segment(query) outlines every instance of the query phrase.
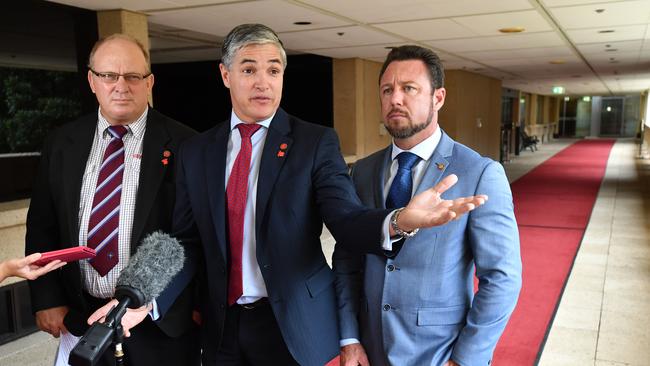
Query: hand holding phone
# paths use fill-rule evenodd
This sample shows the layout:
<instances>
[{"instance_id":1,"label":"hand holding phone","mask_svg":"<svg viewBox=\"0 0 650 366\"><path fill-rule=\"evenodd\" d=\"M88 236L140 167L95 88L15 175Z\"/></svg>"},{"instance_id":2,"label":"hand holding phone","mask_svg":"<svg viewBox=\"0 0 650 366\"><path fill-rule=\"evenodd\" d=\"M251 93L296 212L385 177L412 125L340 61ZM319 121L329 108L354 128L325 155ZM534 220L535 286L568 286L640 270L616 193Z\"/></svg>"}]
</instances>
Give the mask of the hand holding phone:
<instances>
[{"instance_id":1,"label":"hand holding phone","mask_svg":"<svg viewBox=\"0 0 650 366\"><path fill-rule=\"evenodd\" d=\"M53 251L43 253L40 259L34 263L35 265L42 266L52 261L57 259L63 262L68 262L77 261L82 259L95 258L95 250L91 248L84 246L76 246L78 247L69 248Z\"/></svg>"}]
</instances>

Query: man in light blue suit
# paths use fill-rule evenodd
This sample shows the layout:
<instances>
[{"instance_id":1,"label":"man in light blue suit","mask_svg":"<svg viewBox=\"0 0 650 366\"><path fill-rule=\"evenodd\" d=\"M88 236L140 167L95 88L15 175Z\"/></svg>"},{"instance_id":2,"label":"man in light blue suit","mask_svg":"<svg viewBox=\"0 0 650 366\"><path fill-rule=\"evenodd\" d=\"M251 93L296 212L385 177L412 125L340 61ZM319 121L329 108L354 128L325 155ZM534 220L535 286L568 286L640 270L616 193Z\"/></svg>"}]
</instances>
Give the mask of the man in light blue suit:
<instances>
[{"instance_id":1,"label":"man in light blue suit","mask_svg":"<svg viewBox=\"0 0 650 366\"><path fill-rule=\"evenodd\" d=\"M482 193L490 198L485 205L446 225L413 232L401 232L385 255L348 253L337 245L334 255L340 326L343 340L341 349L342 365L442 365L489 365L496 345L516 304L521 285L521 264L518 231L514 215L511 192L503 168L496 162L480 155L450 138L438 125L438 112L445 101L444 72L438 56L430 50L416 46L403 46L390 51L380 73L380 95L384 124L393 138L392 145L356 163L352 175L357 192L365 205L378 208L402 207L404 200L434 185L449 174L456 174L461 180L441 196L460 197ZM478 292L474 292L474 275L479 278Z\"/></svg>"}]
</instances>

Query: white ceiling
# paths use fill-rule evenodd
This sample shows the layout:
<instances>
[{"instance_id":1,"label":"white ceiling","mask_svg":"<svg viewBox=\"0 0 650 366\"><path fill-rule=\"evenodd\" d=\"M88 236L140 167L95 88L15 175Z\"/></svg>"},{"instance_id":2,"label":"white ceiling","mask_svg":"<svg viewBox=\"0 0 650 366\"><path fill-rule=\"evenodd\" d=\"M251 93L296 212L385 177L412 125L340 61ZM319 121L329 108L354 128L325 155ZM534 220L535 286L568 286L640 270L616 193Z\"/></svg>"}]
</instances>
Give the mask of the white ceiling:
<instances>
[{"instance_id":1,"label":"white ceiling","mask_svg":"<svg viewBox=\"0 0 650 366\"><path fill-rule=\"evenodd\" d=\"M439 53L447 69L462 69L501 79L504 86L538 94L550 94L553 86L563 86L568 94L617 94L639 92L650 88L650 0L256 0L241 1L217 0L56 0L56 2L93 10L124 9L146 13L149 17L153 62L170 62L218 59L221 39L236 25L249 22L263 23L276 30L288 49L297 53L310 53L337 58L359 57L381 62L388 52L388 47L404 44L418 44L432 48ZM527 31L517 34L502 34L497 29L505 27L524 27ZM301 26L292 23L307 20L311 25Z\"/></svg>"}]
</instances>

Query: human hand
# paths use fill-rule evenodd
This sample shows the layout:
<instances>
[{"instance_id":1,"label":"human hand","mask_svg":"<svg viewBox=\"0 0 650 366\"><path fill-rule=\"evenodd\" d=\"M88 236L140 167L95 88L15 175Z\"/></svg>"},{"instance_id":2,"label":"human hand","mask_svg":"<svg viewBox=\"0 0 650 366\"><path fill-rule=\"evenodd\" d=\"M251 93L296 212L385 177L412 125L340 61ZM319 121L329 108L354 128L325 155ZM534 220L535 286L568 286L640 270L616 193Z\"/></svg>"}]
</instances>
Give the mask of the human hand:
<instances>
[{"instance_id":1,"label":"human hand","mask_svg":"<svg viewBox=\"0 0 650 366\"><path fill-rule=\"evenodd\" d=\"M435 186L413 197L399 216L398 221L398 227L405 231L411 231L417 228L425 228L443 225L454 219L456 219L486 202L488 198L486 195L479 195L459 198L452 200L444 200L440 196L458 181L457 175L452 174L446 177ZM391 236L394 234L391 227Z\"/></svg>"},{"instance_id":2,"label":"human hand","mask_svg":"<svg viewBox=\"0 0 650 366\"><path fill-rule=\"evenodd\" d=\"M151 303L136 309L127 309L121 320L121 322L125 337L130 337L130 330L142 322L152 309ZM103 323L107 315L113 308L117 306L119 302L115 298L97 310L88 318L87 322L90 326L97 321Z\"/></svg>"},{"instance_id":3,"label":"human hand","mask_svg":"<svg viewBox=\"0 0 650 366\"><path fill-rule=\"evenodd\" d=\"M66 264L66 263L59 260L55 260L42 267L32 264L42 257L40 253L34 253L26 257L8 260L0 264L0 281L7 277L12 276L21 277L28 280L33 280L51 271L59 268Z\"/></svg>"},{"instance_id":4,"label":"human hand","mask_svg":"<svg viewBox=\"0 0 650 366\"><path fill-rule=\"evenodd\" d=\"M36 319L36 323L39 329L48 333L49 333L56 338L60 337L61 332L68 332L63 322L64 319L69 310L67 306L61 306L38 311L35 313Z\"/></svg>"},{"instance_id":5,"label":"human hand","mask_svg":"<svg viewBox=\"0 0 650 366\"><path fill-rule=\"evenodd\" d=\"M340 358L340 366L369 366L369 362L367 356L363 347L360 343L355 343L341 347Z\"/></svg>"}]
</instances>

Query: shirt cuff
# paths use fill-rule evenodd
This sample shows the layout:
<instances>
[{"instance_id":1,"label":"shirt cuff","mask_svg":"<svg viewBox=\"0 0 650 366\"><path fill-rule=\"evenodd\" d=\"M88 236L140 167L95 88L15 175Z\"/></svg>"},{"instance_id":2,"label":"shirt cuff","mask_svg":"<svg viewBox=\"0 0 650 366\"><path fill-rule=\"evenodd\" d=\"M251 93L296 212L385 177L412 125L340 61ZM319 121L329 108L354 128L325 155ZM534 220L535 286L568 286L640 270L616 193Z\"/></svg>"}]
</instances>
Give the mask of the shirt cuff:
<instances>
[{"instance_id":1,"label":"shirt cuff","mask_svg":"<svg viewBox=\"0 0 650 366\"><path fill-rule=\"evenodd\" d=\"M340 340L340 347L342 347L353 344L357 344L361 342L358 339L354 338L347 338L345 339Z\"/></svg>"},{"instance_id":2,"label":"shirt cuff","mask_svg":"<svg viewBox=\"0 0 650 366\"><path fill-rule=\"evenodd\" d=\"M152 303L152 309L149 313L150 318L155 321L159 320L160 316L158 309L157 303L155 299L153 299L151 305Z\"/></svg>"},{"instance_id":3,"label":"shirt cuff","mask_svg":"<svg viewBox=\"0 0 650 366\"><path fill-rule=\"evenodd\" d=\"M390 236L390 221L392 216L396 210L394 210L385 218L383 222L382 243L382 249L388 251L392 251L392 244L398 241L402 238L398 236L392 238Z\"/></svg>"}]
</instances>

